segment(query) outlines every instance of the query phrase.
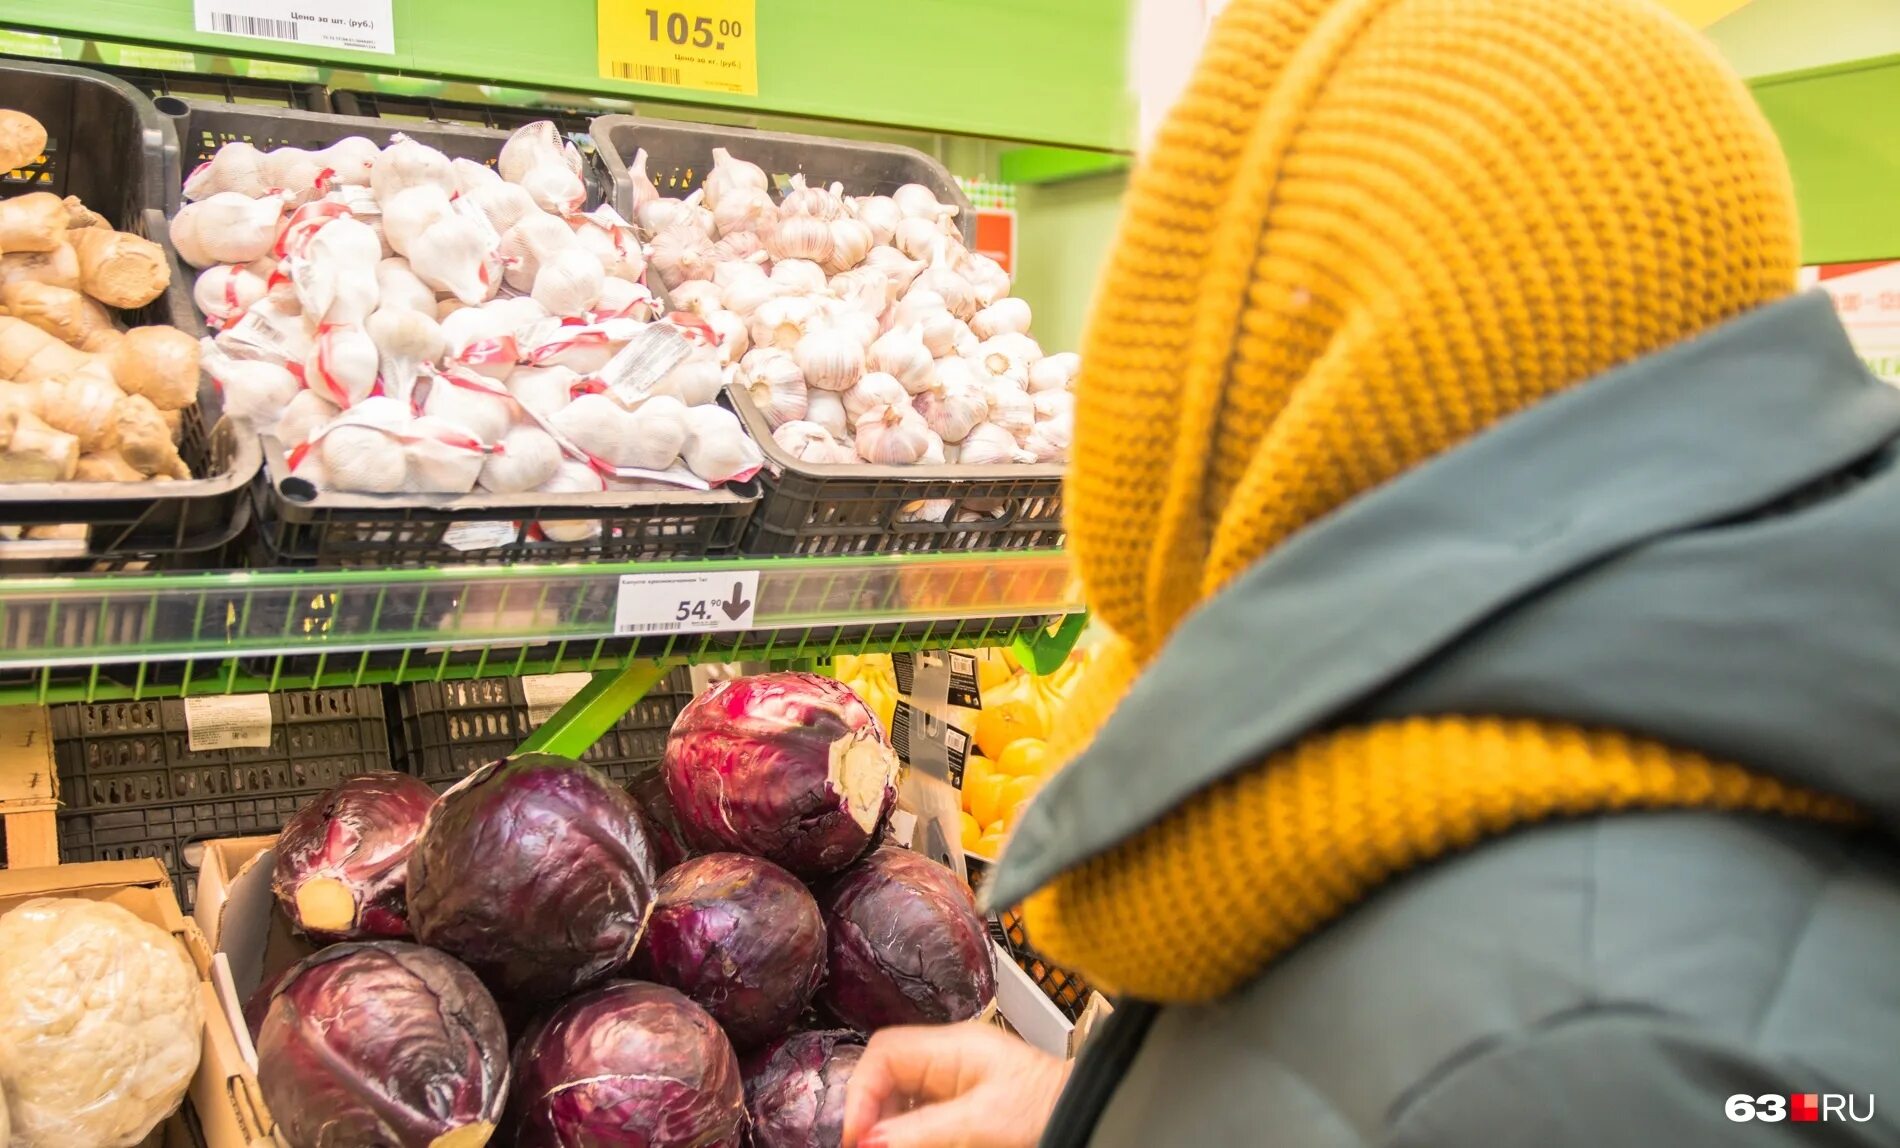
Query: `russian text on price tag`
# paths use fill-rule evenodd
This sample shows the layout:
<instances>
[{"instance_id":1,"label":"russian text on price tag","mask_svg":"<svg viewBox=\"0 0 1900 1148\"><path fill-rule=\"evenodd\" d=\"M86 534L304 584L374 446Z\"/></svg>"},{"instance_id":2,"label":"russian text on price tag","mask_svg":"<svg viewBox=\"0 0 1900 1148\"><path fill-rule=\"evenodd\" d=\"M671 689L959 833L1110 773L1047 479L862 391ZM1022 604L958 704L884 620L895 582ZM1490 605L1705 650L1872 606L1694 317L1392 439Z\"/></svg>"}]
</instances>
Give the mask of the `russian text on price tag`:
<instances>
[{"instance_id":1,"label":"russian text on price tag","mask_svg":"<svg viewBox=\"0 0 1900 1148\"><path fill-rule=\"evenodd\" d=\"M756 0L597 0L598 67L602 77L640 83L757 96Z\"/></svg>"},{"instance_id":2,"label":"russian text on price tag","mask_svg":"<svg viewBox=\"0 0 1900 1148\"><path fill-rule=\"evenodd\" d=\"M272 713L269 694L245 694L189 698L184 701L189 750L194 752L244 748L262 748L271 745Z\"/></svg>"},{"instance_id":3,"label":"russian text on price tag","mask_svg":"<svg viewBox=\"0 0 1900 1148\"><path fill-rule=\"evenodd\" d=\"M318 4L298 4L293 0L193 0L194 26L197 31L257 38L309 46L324 46L387 54L395 52L395 33L391 0L326 0Z\"/></svg>"},{"instance_id":4,"label":"russian text on price tag","mask_svg":"<svg viewBox=\"0 0 1900 1148\"><path fill-rule=\"evenodd\" d=\"M754 623L758 581L758 571L630 574L620 578L616 614L616 633L622 635L719 632L750 629Z\"/></svg>"}]
</instances>

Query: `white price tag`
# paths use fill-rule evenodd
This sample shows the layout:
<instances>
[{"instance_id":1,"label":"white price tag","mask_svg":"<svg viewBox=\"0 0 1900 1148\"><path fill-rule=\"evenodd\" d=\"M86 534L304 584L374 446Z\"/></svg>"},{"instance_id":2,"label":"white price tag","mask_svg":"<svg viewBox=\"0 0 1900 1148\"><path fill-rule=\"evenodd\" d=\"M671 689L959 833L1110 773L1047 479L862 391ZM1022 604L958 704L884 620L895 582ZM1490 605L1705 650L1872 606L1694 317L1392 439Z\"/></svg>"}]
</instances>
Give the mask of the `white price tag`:
<instances>
[{"instance_id":1,"label":"white price tag","mask_svg":"<svg viewBox=\"0 0 1900 1148\"><path fill-rule=\"evenodd\" d=\"M584 671L558 674L526 676L521 681L529 712L530 727L538 727L550 718L591 680L591 675Z\"/></svg>"},{"instance_id":2,"label":"white price tag","mask_svg":"<svg viewBox=\"0 0 1900 1148\"><path fill-rule=\"evenodd\" d=\"M185 701L188 747L193 752L222 750L236 748L261 748L270 746L272 720L270 700L268 694L239 695L189 698Z\"/></svg>"},{"instance_id":3,"label":"white price tag","mask_svg":"<svg viewBox=\"0 0 1900 1148\"><path fill-rule=\"evenodd\" d=\"M616 611L616 633L622 635L707 632L746 630L753 625L757 597L758 571L694 573L628 574L620 578Z\"/></svg>"},{"instance_id":4,"label":"white price tag","mask_svg":"<svg viewBox=\"0 0 1900 1148\"><path fill-rule=\"evenodd\" d=\"M624 403L632 403L646 395L650 389L691 353L693 347L676 328L664 323L655 323L646 327L627 342L599 372L599 376L613 395Z\"/></svg>"},{"instance_id":5,"label":"white price tag","mask_svg":"<svg viewBox=\"0 0 1900 1148\"><path fill-rule=\"evenodd\" d=\"M395 42L392 0L324 0L317 4L301 4L291 0L193 0L194 26L197 31L256 38L306 45L335 47L393 55Z\"/></svg>"},{"instance_id":6,"label":"white price tag","mask_svg":"<svg viewBox=\"0 0 1900 1148\"><path fill-rule=\"evenodd\" d=\"M513 544L517 539L519 531L516 523L509 521L471 521L453 523L444 530L443 542L460 553L493 548Z\"/></svg>"}]
</instances>

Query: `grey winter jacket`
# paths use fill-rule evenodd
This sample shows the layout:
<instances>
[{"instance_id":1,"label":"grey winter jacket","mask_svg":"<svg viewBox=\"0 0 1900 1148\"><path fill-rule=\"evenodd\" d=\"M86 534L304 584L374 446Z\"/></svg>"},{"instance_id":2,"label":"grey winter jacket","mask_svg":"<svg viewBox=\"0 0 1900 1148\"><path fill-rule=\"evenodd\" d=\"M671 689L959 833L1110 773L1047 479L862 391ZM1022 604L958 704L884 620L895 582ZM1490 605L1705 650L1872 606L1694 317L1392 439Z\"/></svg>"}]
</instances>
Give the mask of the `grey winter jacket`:
<instances>
[{"instance_id":1,"label":"grey winter jacket","mask_svg":"<svg viewBox=\"0 0 1900 1148\"><path fill-rule=\"evenodd\" d=\"M1256 1144L1287 1148L1507 1146L1900 1145L1900 595L1900 394L1864 372L1823 296L1779 303L1542 404L1345 508L1276 551L1188 620L1086 753L1029 808L990 893L1005 904L1145 827L1200 789L1325 726L1424 714L1532 716L1632 731L1860 801L1873 820L1857 830L1701 812L1607 816L1523 829L1396 880L1215 1006L1158 1008L1127 1000L1085 1053L1044 1140L1046 1148Z\"/></svg>"}]
</instances>

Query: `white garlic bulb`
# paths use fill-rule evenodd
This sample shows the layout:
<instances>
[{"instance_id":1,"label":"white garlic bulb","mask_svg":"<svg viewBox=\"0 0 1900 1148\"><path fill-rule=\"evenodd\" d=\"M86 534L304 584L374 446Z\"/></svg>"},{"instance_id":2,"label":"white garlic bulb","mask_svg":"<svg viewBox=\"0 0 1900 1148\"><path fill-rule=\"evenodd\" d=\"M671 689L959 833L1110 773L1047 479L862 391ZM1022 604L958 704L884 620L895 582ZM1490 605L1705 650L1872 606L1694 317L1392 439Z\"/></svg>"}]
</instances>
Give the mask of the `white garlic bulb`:
<instances>
[{"instance_id":1,"label":"white garlic bulb","mask_svg":"<svg viewBox=\"0 0 1900 1148\"><path fill-rule=\"evenodd\" d=\"M911 183L900 187L892 193L892 200L906 218L918 218L936 222L946 220L956 215L959 209L954 206L940 203L933 192L923 185Z\"/></svg>"},{"instance_id":2,"label":"white garlic bulb","mask_svg":"<svg viewBox=\"0 0 1900 1148\"><path fill-rule=\"evenodd\" d=\"M581 395L549 419L549 425L585 452L611 466L663 470L676 462L686 437L685 406L668 396L651 396L632 412L604 394Z\"/></svg>"},{"instance_id":3,"label":"white garlic bulb","mask_svg":"<svg viewBox=\"0 0 1900 1148\"><path fill-rule=\"evenodd\" d=\"M881 322L877 316L837 303L827 311L827 321L836 329L854 336L861 346L867 349L876 340L882 329Z\"/></svg>"},{"instance_id":4,"label":"white garlic bulb","mask_svg":"<svg viewBox=\"0 0 1900 1148\"><path fill-rule=\"evenodd\" d=\"M349 407L370 398L377 382L380 356L375 344L358 324L341 324L320 330L313 342L311 354L304 363L304 375L307 385L341 407Z\"/></svg>"},{"instance_id":5,"label":"white garlic bulb","mask_svg":"<svg viewBox=\"0 0 1900 1148\"><path fill-rule=\"evenodd\" d=\"M380 379L386 393L405 402L425 368L438 361L446 349L444 333L432 315L399 307L393 308L384 306L365 319L364 329L378 349Z\"/></svg>"},{"instance_id":6,"label":"white garlic bulb","mask_svg":"<svg viewBox=\"0 0 1900 1148\"><path fill-rule=\"evenodd\" d=\"M914 260L928 260L937 244L945 238L937 224L927 219L907 217L898 224L894 231L891 245Z\"/></svg>"},{"instance_id":7,"label":"white garlic bulb","mask_svg":"<svg viewBox=\"0 0 1900 1148\"><path fill-rule=\"evenodd\" d=\"M717 310L704 315L705 321L715 334L717 358L722 363L736 363L749 349L749 329L745 320L731 311Z\"/></svg>"},{"instance_id":8,"label":"white garlic bulb","mask_svg":"<svg viewBox=\"0 0 1900 1148\"><path fill-rule=\"evenodd\" d=\"M435 292L414 273L406 259L398 256L380 260L376 270L380 307L413 310L436 318L438 313L438 305Z\"/></svg>"},{"instance_id":9,"label":"white garlic bulb","mask_svg":"<svg viewBox=\"0 0 1900 1148\"><path fill-rule=\"evenodd\" d=\"M875 246L866 256L862 263L862 267L882 272L890 281L894 294L900 296L909 290L916 277L927 265L924 261L913 259L893 246Z\"/></svg>"},{"instance_id":10,"label":"white garlic bulb","mask_svg":"<svg viewBox=\"0 0 1900 1148\"><path fill-rule=\"evenodd\" d=\"M803 215L790 215L783 218L766 241L766 248L775 260L808 260L821 265L831 257L833 244L830 225L825 221Z\"/></svg>"},{"instance_id":11,"label":"white garlic bulb","mask_svg":"<svg viewBox=\"0 0 1900 1148\"><path fill-rule=\"evenodd\" d=\"M782 226L786 217L810 217L827 223L845 214L842 193L835 187L831 189L807 187L803 173L790 176L791 188L784 197L780 205Z\"/></svg>"},{"instance_id":12,"label":"white garlic bulb","mask_svg":"<svg viewBox=\"0 0 1900 1148\"><path fill-rule=\"evenodd\" d=\"M809 421L793 420L776 427L773 432L774 441L795 460L803 463L824 465L855 461L855 451L841 443L824 427Z\"/></svg>"},{"instance_id":13,"label":"white garlic bulb","mask_svg":"<svg viewBox=\"0 0 1900 1148\"><path fill-rule=\"evenodd\" d=\"M296 392L287 402L273 432L287 450L306 443L312 433L337 417L342 409L314 390L303 389Z\"/></svg>"},{"instance_id":14,"label":"white garlic bulb","mask_svg":"<svg viewBox=\"0 0 1900 1148\"><path fill-rule=\"evenodd\" d=\"M574 399L573 387L581 381L581 376L570 368L559 366L538 367L524 366L516 369L507 379L507 387L517 403L534 414L546 420Z\"/></svg>"},{"instance_id":15,"label":"white garlic bulb","mask_svg":"<svg viewBox=\"0 0 1900 1148\"><path fill-rule=\"evenodd\" d=\"M939 313L947 313L943 298L934 291L924 289L908 291L891 309L891 320L888 326L892 329L922 324L928 316Z\"/></svg>"},{"instance_id":16,"label":"white garlic bulb","mask_svg":"<svg viewBox=\"0 0 1900 1148\"><path fill-rule=\"evenodd\" d=\"M945 441L953 443L961 442L976 425L987 420L989 409L988 399L981 388L969 382L958 382L917 394L912 402L929 427Z\"/></svg>"},{"instance_id":17,"label":"white garlic bulb","mask_svg":"<svg viewBox=\"0 0 1900 1148\"><path fill-rule=\"evenodd\" d=\"M860 268L835 274L829 281L826 289L831 296L850 307L876 318L882 315L892 301L890 281L880 272L872 269Z\"/></svg>"},{"instance_id":18,"label":"white garlic bulb","mask_svg":"<svg viewBox=\"0 0 1900 1148\"><path fill-rule=\"evenodd\" d=\"M605 274L599 262L593 255L577 246L556 252L540 262L530 296L550 314L565 317L578 317L595 306L602 292Z\"/></svg>"},{"instance_id":19,"label":"white garlic bulb","mask_svg":"<svg viewBox=\"0 0 1900 1148\"><path fill-rule=\"evenodd\" d=\"M809 387L833 391L844 391L854 384L864 375L865 353L863 345L854 334L829 326L821 326L802 336L793 347L793 355Z\"/></svg>"},{"instance_id":20,"label":"white garlic bulb","mask_svg":"<svg viewBox=\"0 0 1900 1148\"><path fill-rule=\"evenodd\" d=\"M1022 449L1009 431L991 422L983 422L972 428L959 445L959 462L970 465L986 465L1035 462L1035 456Z\"/></svg>"},{"instance_id":21,"label":"white garlic bulb","mask_svg":"<svg viewBox=\"0 0 1900 1148\"><path fill-rule=\"evenodd\" d=\"M908 406L910 401L908 394L900 382L890 375L879 372L866 373L855 385L840 393L848 416L854 422L862 417L865 411L875 407L891 406L896 407Z\"/></svg>"},{"instance_id":22,"label":"white garlic bulb","mask_svg":"<svg viewBox=\"0 0 1900 1148\"><path fill-rule=\"evenodd\" d=\"M710 348L699 348L677 364L650 388L649 394L669 396L690 407L714 402L723 384L723 371L715 353Z\"/></svg>"},{"instance_id":23,"label":"white garlic bulb","mask_svg":"<svg viewBox=\"0 0 1900 1148\"><path fill-rule=\"evenodd\" d=\"M757 260L762 261L768 258L763 238L757 231L736 231L719 239L714 246L715 256L720 263Z\"/></svg>"},{"instance_id":24,"label":"white garlic bulb","mask_svg":"<svg viewBox=\"0 0 1900 1148\"><path fill-rule=\"evenodd\" d=\"M772 282L787 293L811 295L819 295L827 290L828 280L822 267L815 262L804 259L781 258L773 267L770 274Z\"/></svg>"},{"instance_id":25,"label":"white garlic bulb","mask_svg":"<svg viewBox=\"0 0 1900 1148\"><path fill-rule=\"evenodd\" d=\"M793 350L804 335L823 316L820 300L804 295L779 295L760 304L753 313L750 323L751 341L755 347L774 347L788 351Z\"/></svg>"},{"instance_id":26,"label":"white garlic bulb","mask_svg":"<svg viewBox=\"0 0 1900 1148\"><path fill-rule=\"evenodd\" d=\"M724 238L737 233L772 233L778 225L778 208L764 188L740 187L731 190L718 200L712 209L716 232Z\"/></svg>"},{"instance_id":27,"label":"white garlic bulb","mask_svg":"<svg viewBox=\"0 0 1900 1148\"><path fill-rule=\"evenodd\" d=\"M970 328L968 324L959 319L952 338L953 353L960 357L968 358L978 354L981 342Z\"/></svg>"},{"instance_id":28,"label":"white garlic bulb","mask_svg":"<svg viewBox=\"0 0 1900 1148\"><path fill-rule=\"evenodd\" d=\"M758 165L733 157L726 148L714 148L713 153L713 166L704 179L704 189L707 206L716 210L732 193L752 190L765 193L769 188L768 176Z\"/></svg>"},{"instance_id":29,"label":"white garlic bulb","mask_svg":"<svg viewBox=\"0 0 1900 1148\"><path fill-rule=\"evenodd\" d=\"M553 476L537 488L540 492L563 494L590 494L605 491L605 484L600 474L587 464L576 460L564 459ZM603 527L599 519L574 519L570 520L541 520L537 524L544 536L553 541L571 543L583 542L598 537Z\"/></svg>"},{"instance_id":30,"label":"white garlic bulb","mask_svg":"<svg viewBox=\"0 0 1900 1148\"><path fill-rule=\"evenodd\" d=\"M885 406L869 408L857 422L854 443L857 453L868 463L875 465L910 465L919 462L930 445L930 430L921 417L907 405L902 407Z\"/></svg>"},{"instance_id":31,"label":"white garlic bulb","mask_svg":"<svg viewBox=\"0 0 1900 1148\"><path fill-rule=\"evenodd\" d=\"M639 148L628 166L628 170L633 190L633 204L636 210L642 205L659 197L659 192L648 172L648 152L643 148Z\"/></svg>"},{"instance_id":32,"label":"white garlic bulb","mask_svg":"<svg viewBox=\"0 0 1900 1148\"><path fill-rule=\"evenodd\" d=\"M894 327L873 342L867 354L867 366L872 370L886 373L896 378L911 395L919 394L931 386L937 373L934 357L922 338L922 323L905 327Z\"/></svg>"},{"instance_id":33,"label":"white garlic bulb","mask_svg":"<svg viewBox=\"0 0 1900 1148\"><path fill-rule=\"evenodd\" d=\"M453 213L449 195L438 185L430 183L406 188L390 197L382 212L383 238L398 255L409 255L411 242L429 227Z\"/></svg>"},{"instance_id":34,"label":"white garlic bulb","mask_svg":"<svg viewBox=\"0 0 1900 1148\"><path fill-rule=\"evenodd\" d=\"M234 141L221 146L210 161L199 165L187 176L183 186L184 198L189 201L200 201L218 193L229 192L248 198L262 197L270 186L264 174L266 155L247 141Z\"/></svg>"},{"instance_id":35,"label":"white garlic bulb","mask_svg":"<svg viewBox=\"0 0 1900 1148\"><path fill-rule=\"evenodd\" d=\"M841 442L848 443L850 439L849 419L838 392L811 390L808 394L806 420L821 426Z\"/></svg>"},{"instance_id":36,"label":"white garlic bulb","mask_svg":"<svg viewBox=\"0 0 1900 1148\"><path fill-rule=\"evenodd\" d=\"M709 404L689 409L685 414L687 437L680 456L693 473L713 484L748 478L764 461L758 446L745 433L737 417L719 405Z\"/></svg>"},{"instance_id":37,"label":"white garlic bulb","mask_svg":"<svg viewBox=\"0 0 1900 1148\"><path fill-rule=\"evenodd\" d=\"M477 482L482 488L493 493L518 493L536 489L555 476L561 467L562 451L555 439L537 426L518 425L510 429L497 445L497 449L484 460Z\"/></svg>"},{"instance_id":38,"label":"white garlic bulb","mask_svg":"<svg viewBox=\"0 0 1900 1148\"><path fill-rule=\"evenodd\" d=\"M450 159L440 151L399 133L392 137L392 143L380 153L371 167L370 186L377 202L385 206L395 194L407 188L424 184L436 184L448 195L454 195L457 190L455 174Z\"/></svg>"},{"instance_id":39,"label":"white garlic bulb","mask_svg":"<svg viewBox=\"0 0 1900 1148\"><path fill-rule=\"evenodd\" d=\"M773 428L805 418L808 406L808 388L796 363L788 353L768 348L747 352L741 362L741 371L749 397Z\"/></svg>"},{"instance_id":40,"label":"white garlic bulb","mask_svg":"<svg viewBox=\"0 0 1900 1148\"><path fill-rule=\"evenodd\" d=\"M1045 356L1030 365L1028 371L1028 388L1032 393L1054 390L1070 390L1080 370L1080 356L1073 352L1060 352Z\"/></svg>"},{"instance_id":41,"label":"white garlic bulb","mask_svg":"<svg viewBox=\"0 0 1900 1148\"><path fill-rule=\"evenodd\" d=\"M1050 418L1040 420L1022 442L1023 449L1034 457L1035 461L1045 463L1054 463L1066 461L1072 444L1073 430L1072 413L1063 413ZM1057 395L1063 392L1050 392Z\"/></svg>"},{"instance_id":42,"label":"white garlic bulb","mask_svg":"<svg viewBox=\"0 0 1900 1148\"><path fill-rule=\"evenodd\" d=\"M858 266L875 244L875 236L870 226L860 220L840 217L829 224L831 236L830 251L826 267L835 272L847 271Z\"/></svg>"},{"instance_id":43,"label":"white garlic bulb","mask_svg":"<svg viewBox=\"0 0 1900 1148\"><path fill-rule=\"evenodd\" d=\"M1030 396L1038 422L1049 419L1067 417L1072 418L1075 404L1074 396L1070 392L1059 390L1046 390L1039 392L1031 392Z\"/></svg>"},{"instance_id":44,"label":"white garlic bulb","mask_svg":"<svg viewBox=\"0 0 1900 1148\"><path fill-rule=\"evenodd\" d=\"M423 413L456 427L486 444L499 441L506 435L514 417L509 399L466 381L466 377L443 374L433 378L422 407Z\"/></svg>"},{"instance_id":45,"label":"white garlic bulb","mask_svg":"<svg viewBox=\"0 0 1900 1148\"><path fill-rule=\"evenodd\" d=\"M700 279L683 282L668 294L674 310L703 315L723 309L723 298L721 288L712 280Z\"/></svg>"},{"instance_id":46,"label":"white garlic bulb","mask_svg":"<svg viewBox=\"0 0 1900 1148\"><path fill-rule=\"evenodd\" d=\"M961 320L967 321L975 315L977 307L974 289L968 281L951 268L946 244L939 242L930 264L913 282L907 294L923 291L934 292L943 299L945 309Z\"/></svg>"},{"instance_id":47,"label":"white garlic bulb","mask_svg":"<svg viewBox=\"0 0 1900 1148\"><path fill-rule=\"evenodd\" d=\"M720 264L716 267L714 281L723 291L722 303L724 308L749 322L764 303L785 293L784 289L754 264L742 262ZM750 268L750 274L736 271L737 268Z\"/></svg>"},{"instance_id":48,"label":"white garlic bulb","mask_svg":"<svg viewBox=\"0 0 1900 1148\"><path fill-rule=\"evenodd\" d=\"M920 322L922 336L926 346L935 357L942 358L958 354L957 342L959 333L967 330L967 326L946 310L924 313Z\"/></svg>"},{"instance_id":49,"label":"white garlic bulb","mask_svg":"<svg viewBox=\"0 0 1900 1148\"><path fill-rule=\"evenodd\" d=\"M651 293L641 284L610 275L603 282L601 296L594 308L593 315L596 321L619 317L633 318L643 321L651 320L657 310L657 304Z\"/></svg>"},{"instance_id":50,"label":"white garlic bulb","mask_svg":"<svg viewBox=\"0 0 1900 1148\"><path fill-rule=\"evenodd\" d=\"M315 452L321 463L325 487L341 491L372 493L395 493L402 490L408 475L408 458L401 446L384 430L362 425L342 425L330 429L318 443Z\"/></svg>"},{"instance_id":51,"label":"white garlic bulb","mask_svg":"<svg viewBox=\"0 0 1900 1148\"><path fill-rule=\"evenodd\" d=\"M984 340L974 355L992 375L1007 376L1022 384L1027 384L1030 367L1043 357L1040 346L1029 336L1018 333L1006 333Z\"/></svg>"},{"instance_id":52,"label":"white garlic bulb","mask_svg":"<svg viewBox=\"0 0 1900 1148\"><path fill-rule=\"evenodd\" d=\"M538 210L522 216L501 238L498 254L505 265L505 280L508 286L521 293L530 291L539 272L541 261L561 251L580 248L580 240L563 220Z\"/></svg>"},{"instance_id":53,"label":"white garlic bulb","mask_svg":"<svg viewBox=\"0 0 1900 1148\"><path fill-rule=\"evenodd\" d=\"M869 227L873 236L874 245L884 245L890 243L896 228L903 218L903 212L889 196L868 196L858 198L849 202L853 215Z\"/></svg>"},{"instance_id":54,"label":"white garlic bulb","mask_svg":"<svg viewBox=\"0 0 1900 1148\"><path fill-rule=\"evenodd\" d=\"M472 221L456 215L434 225L413 241L409 259L412 270L424 283L469 305L476 305L494 296L500 282L489 241Z\"/></svg>"},{"instance_id":55,"label":"white garlic bulb","mask_svg":"<svg viewBox=\"0 0 1900 1148\"><path fill-rule=\"evenodd\" d=\"M634 223L646 237L651 238L678 224L693 222L697 227L694 209L703 191L696 191L684 199L658 197L641 203L636 207Z\"/></svg>"},{"instance_id":56,"label":"white garlic bulb","mask_svg":"<svg viewBox=\"0 0 1900 1148\"><path fill-rule=\"evenodd\" d=\"M965 384L986 389L992 377L980 364L958 357L948 357L935 362L935 383L939 388Z\"/></svg>"},{"instance_id":57,"label":"white garlic bulb","mask_svg":"<svg viewBox=\"0 0 1900 1148\"><path fill-rule=\"evenodd\" d=\"M969 321L972 330L978 338L986 340L998 335L1009 333L1027 333L1031 324L1031 312L1027 303L1019 298L1005 297L979 310Z\"/></svg>"},{"instance_id":58,"label":"white garlic bulb","mask_svg":"<svg viewBox=\"0 0 1900 1148\"><path fill-rule=\"evenodd\" d=\"M1008 296L1011 286L1010 276L1002 267L989 257L976 253L965 252L959 263L958 269L972 284L979 304L987 307Z\"/></svg>"},{"instance_id":59,"label":"white garlic bulb","mask_svg":"<svg viewBox=\"0 0 1900 1148\"><path fill-rule=\"evenodd\" d=\"M983 390L989 406L988 422L1001 427L1013 435L1019 442L1028 435L1035 425L1035 410L1033 402L1027 392L1014 382L1006 378L999 377L992 380Z\"/></svg>"},{"instance_id":60,"label":"white garlic bulb","mask_svg":"<svg viewBox=\"0 0 1900 1148\"><path fill-rule=\"evenodd\" d=\"M234 322L253 304L265 296L268 276L249 270L247 265L214 265L205 269L194 282L193 293L194 302L214 328L222 328Z\"/></svg>"},{"instance_id":61,"label":"white garlic bulb","mask_svg":"<svg viewBox=\"0 0 1900 1148\"><path fill-rule=\"evenodd\" d=\"M503 186L506 182L495 168L468 158L452 158L450 164L455 183L455 192L460 195L469 195L484 187Z\"/></svg>"},{"instance_id":62,"label":"white garlic bulb","mask_svg":"<svg viewBox=\"0 0 1900 1148\"><path fill-rule=\"evenodd\" d=\"M237 192L223 191L188 204L172 219L171 238L181 257L194 267L203 268L219 264L247 264L267 254L276 239L286 200L276 195L255 199Z\"/></svg>"},{"instance_id":63,"label":"white garlic bulb","mask_svg":"<svg viewBox=\"0 0 1900 1148\"><path fill-rule=\"evenodd\" d=\"M689 280L711 278L716 262L711 238L698 228L687 224L676 223L661 231L653 240L648 256L649 266L659 274L669 291Z\"/></svg>"}]
</instances>

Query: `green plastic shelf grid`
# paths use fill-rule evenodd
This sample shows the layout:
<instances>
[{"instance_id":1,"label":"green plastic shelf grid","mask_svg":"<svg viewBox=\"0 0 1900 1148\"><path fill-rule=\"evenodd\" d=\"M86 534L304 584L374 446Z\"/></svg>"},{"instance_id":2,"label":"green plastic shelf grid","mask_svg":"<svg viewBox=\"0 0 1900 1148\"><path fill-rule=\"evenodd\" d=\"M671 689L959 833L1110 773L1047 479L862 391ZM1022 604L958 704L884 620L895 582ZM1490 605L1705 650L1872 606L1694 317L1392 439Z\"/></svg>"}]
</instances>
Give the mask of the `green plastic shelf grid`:
<instances>
[{"instance_id":1,"label":"green plastic shelf grid","mask_svg":"<svg viewBox=\"0 0 1900 1148\"><path fill-rule=\"evenodd\" d=\"M794 661L869 651L1066 642L1074 628L1050 626L1084 609L1061 552L958 554L380 571L282 571L165 575L119 574L0 581L0 704L90 701L618 669L637 659L673 662ZM752 626L738 633L616 635L615 613L621 576L681 571L759 573Z\"/></svg>"}]
</instances>

